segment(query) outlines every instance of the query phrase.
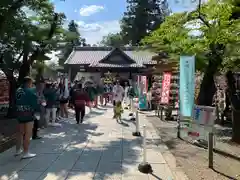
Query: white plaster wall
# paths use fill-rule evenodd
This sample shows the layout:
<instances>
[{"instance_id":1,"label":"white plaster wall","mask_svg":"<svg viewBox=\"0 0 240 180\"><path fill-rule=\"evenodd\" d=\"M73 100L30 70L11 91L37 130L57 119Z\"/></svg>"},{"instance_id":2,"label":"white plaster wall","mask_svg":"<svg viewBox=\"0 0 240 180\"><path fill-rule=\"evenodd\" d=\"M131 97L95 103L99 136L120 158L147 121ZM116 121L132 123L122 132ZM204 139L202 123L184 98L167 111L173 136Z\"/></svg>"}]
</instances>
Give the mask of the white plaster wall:
<instances>
[{"instance_id":1,"label":"white plaster wall","mask_svg":"<svg viewBox=\"0 0 240 180\"><path fill-rule=\"evenodd\" d=\"M95 81L99 82L101 78L101 73L99 72L78 72L74 80L79 80L83 77L85 77L85 79L89 79L92 75L93 76Z\"/></svg>"}]
</instances>

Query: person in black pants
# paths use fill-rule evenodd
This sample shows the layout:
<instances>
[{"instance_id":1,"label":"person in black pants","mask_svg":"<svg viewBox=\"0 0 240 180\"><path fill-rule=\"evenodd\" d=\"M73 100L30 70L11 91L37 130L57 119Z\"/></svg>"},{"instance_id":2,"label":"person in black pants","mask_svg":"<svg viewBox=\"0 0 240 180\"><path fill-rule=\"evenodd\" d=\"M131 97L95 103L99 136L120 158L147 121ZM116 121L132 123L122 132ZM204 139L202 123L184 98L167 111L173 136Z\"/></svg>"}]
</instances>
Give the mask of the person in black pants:
<instances>
[{"instance_id":1,"label":"person in black pants","mask_svg":"<svg viewBox=\"0 0 240 180\"><path fill-rule=\"evenodd\" d=\"M85 107L83 108L84 107L78 108L76 108L76 105L75 108L75 115L77 123L78 124L83 122L83 119L85 115Z\"/></svg>"},{"instance_id":2,"label":"person in black pants","mask_svg":"<svg viewBox=\"0 0 240 180\"><path fill-rule=\"evenodd\" d=\"M76 117L77 124L82 123L83 121L83 119L85 115L85 108L86 102L88 102L90 100L87 93L83 90L82 85L83 84L78 84L78 87L74 90L73 95L73 100L74 106Z\"/></svg>"},{"instance_id":3,"label":"person in black pants","mask_svg":"<svg viewBox=\"0 0 240 180\"><path fill-rule=\"evenodd\" d=\"M35 120L34 118L34 122L32 134L32 139L41 139L40 135L39 137L38 135L39 121L40 120L36 120L38 119L34 116Z\"/></svg>"}]
</instances>

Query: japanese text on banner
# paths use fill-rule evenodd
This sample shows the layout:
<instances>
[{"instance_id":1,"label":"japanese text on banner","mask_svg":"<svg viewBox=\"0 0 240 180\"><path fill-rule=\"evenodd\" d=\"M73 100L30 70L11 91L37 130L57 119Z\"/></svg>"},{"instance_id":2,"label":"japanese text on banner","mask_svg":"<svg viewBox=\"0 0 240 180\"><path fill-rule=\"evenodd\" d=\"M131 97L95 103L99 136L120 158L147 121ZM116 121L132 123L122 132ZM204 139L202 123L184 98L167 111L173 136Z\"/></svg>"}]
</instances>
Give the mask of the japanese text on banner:
<instances>
[{"instance_id":1,"label":"japanese text on banner","mask_svg":"<svg viewBox=\"0 0 240 180\"><path fill-rule=\"evenodd\" d=\"M169 102L170 89L171 81L171 73L164 73L163 77L162 86L161 100L161 104L168 104Z\"/></svg>"},{"instance_id":2,"label":"japanese text on banner","mask_svg":"<svg viewBox=\"0 0 240 180\"><path fill-rule=\"evenodd\" d=\"M194 103L195 77L195 57L193 56L181 56L180 59L180 91L179 95L180 103L180 112L181 116L187 117L191 117Z\"/></svg>"}]
</instances>

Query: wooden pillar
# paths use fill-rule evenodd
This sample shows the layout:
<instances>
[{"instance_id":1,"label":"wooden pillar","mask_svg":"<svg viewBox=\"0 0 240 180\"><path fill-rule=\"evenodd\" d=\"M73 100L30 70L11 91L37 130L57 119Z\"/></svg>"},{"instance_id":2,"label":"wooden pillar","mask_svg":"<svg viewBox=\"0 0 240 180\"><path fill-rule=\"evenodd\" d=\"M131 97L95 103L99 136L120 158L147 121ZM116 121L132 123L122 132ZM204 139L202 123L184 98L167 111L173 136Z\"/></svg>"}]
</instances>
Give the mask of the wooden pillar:
<instances>
[{"instance_id":1,"label":"wooden pillar","mask_svg":"<svg viewBox=\"0 0 240 180\"><path fill-rule=\"evenodd\" d=\"M68 72L68 78L71 83L71 76L72 70L70 66L69 65Z\"/></svg>"}]
</instances>

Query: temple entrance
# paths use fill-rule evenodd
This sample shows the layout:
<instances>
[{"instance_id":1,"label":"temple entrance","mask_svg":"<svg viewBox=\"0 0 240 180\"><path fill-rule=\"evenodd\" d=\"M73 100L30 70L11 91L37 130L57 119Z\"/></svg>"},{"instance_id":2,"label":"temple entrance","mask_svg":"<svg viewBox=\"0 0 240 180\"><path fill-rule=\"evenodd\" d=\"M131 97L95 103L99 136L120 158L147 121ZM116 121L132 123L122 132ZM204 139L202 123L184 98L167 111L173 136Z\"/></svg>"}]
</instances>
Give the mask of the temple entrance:
<instances>
[{"instance_id":1,"label":"temple entrance","mask_svg":"<svg viewBox=\"0 0 240 180\"><path fill-rule=\"evenodd\" d=\"M130 83L129 85L129 79L123 78L120 77L119 80L121 86L125 87L125 86L126 81L129 87Z\"/></svg>"}]
</instances>

